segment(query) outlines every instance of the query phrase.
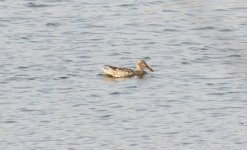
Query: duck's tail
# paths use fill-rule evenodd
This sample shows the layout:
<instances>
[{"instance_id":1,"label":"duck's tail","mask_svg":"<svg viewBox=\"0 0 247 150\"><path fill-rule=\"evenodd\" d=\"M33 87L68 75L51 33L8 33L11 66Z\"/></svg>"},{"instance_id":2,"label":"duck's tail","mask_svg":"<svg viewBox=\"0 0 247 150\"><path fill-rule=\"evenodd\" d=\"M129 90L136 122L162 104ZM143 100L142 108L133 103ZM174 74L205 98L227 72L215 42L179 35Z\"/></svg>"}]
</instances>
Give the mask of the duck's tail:
<instances>
[{"instance_id":1,"label":"duck's tail","mask_svg":"<svg viewBox=\"0 0 247 150\"><path fill-rule=\"evenodd\" d=\"M108 65L104 65L102 68L102 69L105 74L111 74L109 73L112 69L112 67Z\"/></svg>"}]
</instances>

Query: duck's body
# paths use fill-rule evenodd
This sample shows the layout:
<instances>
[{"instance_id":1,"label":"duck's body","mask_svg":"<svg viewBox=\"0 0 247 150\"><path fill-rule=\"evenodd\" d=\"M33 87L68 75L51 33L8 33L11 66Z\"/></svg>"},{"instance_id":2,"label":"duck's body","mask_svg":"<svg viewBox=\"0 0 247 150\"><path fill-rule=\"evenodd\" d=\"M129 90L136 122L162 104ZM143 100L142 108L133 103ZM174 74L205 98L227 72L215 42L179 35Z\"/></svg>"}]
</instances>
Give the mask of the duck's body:
<instances>
[{"instance_id":1,"label":"duck's body","mask_svg":"<svg viewBox=\"0 0 247 150\"><path fill-rule=\"evenodd\" d=\"M131 69L122 67L116 67L108 65L105 65L103 69L103 72L108 75L115 77L122 77L139 76L143 76L145 73L144 69L149 69L147 70L154 71L144 62L146 61L141 60L139 61L138 61L136 65L136 69L135 71Z\"/></svg>"},{"instance_id":2,"label":"duck's body","mask_svg":"<svg viewBox=\"0 0 247 150\"><path fill-rule=\"evenodd\" d=\"M136 75L134 74L136 73L132 70L128 68L118 67L111 66L107 65L105 65L103 69L104 73L108 75L110 75L114 77L128 77Z\"/></svg>"}]
</instances>

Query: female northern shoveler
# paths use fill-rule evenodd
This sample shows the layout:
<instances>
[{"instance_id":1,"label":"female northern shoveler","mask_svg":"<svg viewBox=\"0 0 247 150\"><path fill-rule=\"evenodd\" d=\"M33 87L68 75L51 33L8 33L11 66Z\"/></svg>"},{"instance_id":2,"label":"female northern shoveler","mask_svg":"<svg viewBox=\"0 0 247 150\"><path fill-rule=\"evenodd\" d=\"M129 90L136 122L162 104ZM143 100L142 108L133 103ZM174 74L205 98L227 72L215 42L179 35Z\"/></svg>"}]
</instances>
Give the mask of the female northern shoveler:
<instances>
[{"instance_id":1,"label":"female northern shoveler","mask_svg":"<svg viewBox=\"0 0 247 150\"><path fill-rule=\"evenodd\" d=\"M128 77L136 75L137 76L143 76L145 73L144 69L147 69L151 71L152 73L153 71L153 69L152 69L148 66L144 60L139 60L136 64L136 69L135 71L131 69L127 68L120 67L116 67L107 65L104 66L103 71L105 74L115 77Z\"/></svg>"}]
</instances>

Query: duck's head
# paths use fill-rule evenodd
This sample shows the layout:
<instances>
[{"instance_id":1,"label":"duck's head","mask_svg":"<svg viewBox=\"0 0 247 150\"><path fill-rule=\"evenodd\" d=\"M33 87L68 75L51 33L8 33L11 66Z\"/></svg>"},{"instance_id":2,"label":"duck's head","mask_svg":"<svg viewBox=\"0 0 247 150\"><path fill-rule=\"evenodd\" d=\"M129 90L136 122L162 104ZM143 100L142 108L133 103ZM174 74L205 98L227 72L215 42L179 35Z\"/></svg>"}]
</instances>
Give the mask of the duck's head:
<instances>
[{"instance_id":1,"label":"duck's head","mask_svg":"<svg viewBox=\"0 0 247 150\"><path fill-rule=\"evenodd\" d=\"M136 66L137 70L142 70L147 69L152 72L155 71L149 67L144 60L139 60L138 62L137 60Z\"/></svg>"}]
</instances>

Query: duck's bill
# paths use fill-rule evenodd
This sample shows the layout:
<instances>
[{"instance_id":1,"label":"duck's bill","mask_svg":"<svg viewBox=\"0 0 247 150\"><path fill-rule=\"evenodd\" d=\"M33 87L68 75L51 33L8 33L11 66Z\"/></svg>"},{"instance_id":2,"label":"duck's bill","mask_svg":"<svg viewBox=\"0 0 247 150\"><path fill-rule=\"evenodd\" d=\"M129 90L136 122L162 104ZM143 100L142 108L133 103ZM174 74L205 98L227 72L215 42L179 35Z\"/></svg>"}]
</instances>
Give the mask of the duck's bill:
<instances>
[{"instance_id":1,"label":"duck's bill","mask_svg":"<svg viewBox=\"0 0 247 150\"><path fill-rule=\"evenodd\" d=\"M148 66L147 65L147 69L152 72L155 71L153 69Z\"/></svg>"}]
</instances>

